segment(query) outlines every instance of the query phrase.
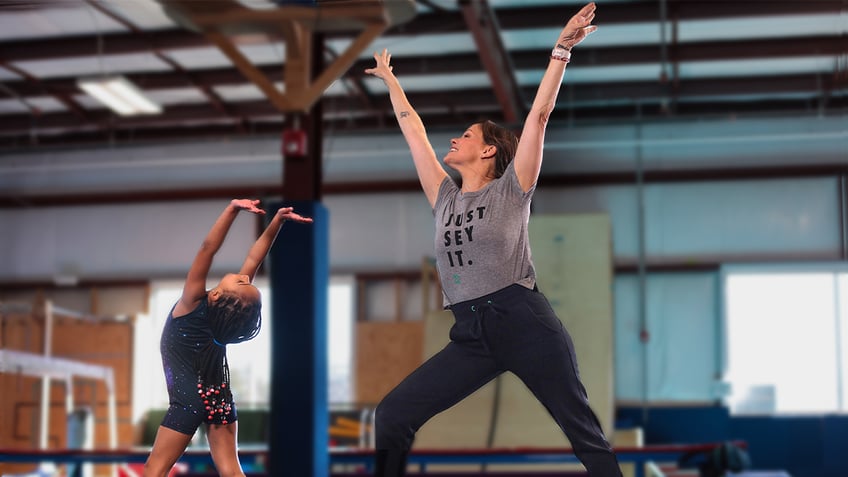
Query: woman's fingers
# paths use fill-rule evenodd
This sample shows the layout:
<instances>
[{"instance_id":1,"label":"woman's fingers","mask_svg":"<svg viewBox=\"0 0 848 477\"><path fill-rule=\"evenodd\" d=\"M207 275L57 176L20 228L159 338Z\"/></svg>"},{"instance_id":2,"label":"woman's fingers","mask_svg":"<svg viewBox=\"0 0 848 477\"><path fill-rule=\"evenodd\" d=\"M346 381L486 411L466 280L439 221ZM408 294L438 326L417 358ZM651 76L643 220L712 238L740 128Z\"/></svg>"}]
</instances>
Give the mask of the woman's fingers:
<instances>
[{"instance_id":1,"label":"woman's fingers","mask_svg":"<svg viewBox=\"0 0 848 477\"><path fill-rule=\"evenodd\" d=\"M384 64L388 65L392 55L388 53L386 49L381 52L375 51L373 55L374 58L377 63L377 65Z\"/></svg>"},{"instance_id":2,"label":"woman's fingers","mask_svg":"<svg viewBox=\"0 0 848 477\"><path fill-rule=\"evenodd\" d=\"M595 17L595 3L593 2L586 5L571 19L563 30L560 43L568 47L572 47L578 44L590 34L597 30L597 26L591 24Z\"/></svg>"},{"instance_id":3,"label":"woman's fingers","mask_svg":"<svg viewBox=\"0 0 848 477\"><path fill-rule=\"evenodd\" d=\"M586 16L593 13L594 12L596 8L596 4L593 2L589 3L583 7L579 13L579 15L584 16Z\"/></svg>"},{"instance_id":4,"label":"woman's fingers","mask_svg":"<svg viewBox=\"0 0 848 477\"><path fill-rule=\"evenodd\" d=\"M380 72L387 70L390 72L394 69L390 66L391 56L387 49L383 49L382 52L375 51L373 55L376 63L375 67L371 68L365 69L365 73L374 75L383 78Z\"/></svg>"},{"instance_id":5,"label":"woman's fingers","mask_svg":"<svg viewBox=\"0 0 848 477\"><path fill-rule=\"evenodd\" d=\"M594 2L587 4L571 19L581 25L588 25L594 19L596 6L595 6Z\"/></svg>"}]
</instances>

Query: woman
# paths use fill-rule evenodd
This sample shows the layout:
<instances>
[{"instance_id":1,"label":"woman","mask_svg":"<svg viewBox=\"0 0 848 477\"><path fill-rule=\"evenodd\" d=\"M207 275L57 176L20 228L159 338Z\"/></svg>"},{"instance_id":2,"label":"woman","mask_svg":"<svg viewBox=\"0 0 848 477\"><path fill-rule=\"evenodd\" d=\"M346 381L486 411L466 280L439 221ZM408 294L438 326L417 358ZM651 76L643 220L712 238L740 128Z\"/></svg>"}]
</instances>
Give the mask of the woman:
<instances>
[{"instance_id":1,"label":"woman","mask_svg":"<svg viewBox=\"0 0 848 477\"><path fill-rule=\"evenodd\" d=\"M207 424L207 437L212 458L219 476L244 476L237 454L237 412L231 391L225 345L250 340L258 333L261 323L261 298L259 290L252 283L258 269L274 242L284 222L290 220L302 223L311 223L312 219L300 216L290 207L280 208L248 252L239 272L225 275L213 289L206 290L207 276L214 258L240 210L264 215L258 200L234 199L222 212L204 239L188 272L181 296L170 312L163 330L160 346L170 404L159 428L150 454L144 466L143 477L165 477L182 454L200 425Z\"/></svg>"},{"instance_id":2,"label":"woman","mask_svg":"<svg viewBox=\"0 0 848 477\"><path fill-rule=\"evenodd\" d=\"M573 48L597 28L592 25L596 5L590 2L568 21L558 38L519 139L508 130L488 121L471 125L460 137L453 139L443 162L461 175L461 187L450 178L437 159L423 125L393 73L388 52L375 53L376 66L365 71L385 81L398 123L411 151L418 177L436 219L436 260L446 305L453 313L456 321L450 332L450 343L405 379L381 401L376 411L376 476L403 476L416 431L431 417L452 406L506 370L520 378L548 410L569 439L576 454L592 477L620 477L619 465L590 406L579 376L572 341L544 296L537 291L528 238L530 204L541 166L544 134Z\"/></svg>"}]
</instances>

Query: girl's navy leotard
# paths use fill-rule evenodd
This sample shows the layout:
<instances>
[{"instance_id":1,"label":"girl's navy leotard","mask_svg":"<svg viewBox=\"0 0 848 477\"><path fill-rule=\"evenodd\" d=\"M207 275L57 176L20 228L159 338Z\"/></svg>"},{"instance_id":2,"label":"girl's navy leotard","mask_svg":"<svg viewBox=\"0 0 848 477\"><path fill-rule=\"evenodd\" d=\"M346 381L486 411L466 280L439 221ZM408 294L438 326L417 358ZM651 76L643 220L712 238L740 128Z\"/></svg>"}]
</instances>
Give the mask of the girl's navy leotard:
<instances>
[{"instance_id":1,"label":"girl's navy leotard","mask_svg":"<svg viewBox=\"0 0 848 477\"><path fill-rule=\"evenodd\" d=\"M206 313L208 304L205 297L196 308L184 316L173 317L173 307L164 327L160 343L160 348L169 398L169 408L160 425L188 435L193 435L201 423L206 421L206 414L205 406L198 392L198 381L195 360L199 351L214 338L207 322ZM237 416L234 404L229 422L236 422Z\"/></svg>"}]
</instances>

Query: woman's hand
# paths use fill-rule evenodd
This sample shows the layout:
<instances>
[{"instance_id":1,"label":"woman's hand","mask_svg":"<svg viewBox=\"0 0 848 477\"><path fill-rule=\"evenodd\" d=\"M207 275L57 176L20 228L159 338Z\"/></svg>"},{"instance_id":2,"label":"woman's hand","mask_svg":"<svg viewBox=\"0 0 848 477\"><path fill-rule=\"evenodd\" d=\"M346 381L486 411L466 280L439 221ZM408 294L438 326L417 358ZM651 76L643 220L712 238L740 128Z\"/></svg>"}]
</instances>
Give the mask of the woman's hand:
<instances>
[{"instance_id":1,"label":"woman's hand","mask_svg":"<svg viewBox=\"0 0 848 477\"><path fill-rule=\"evenodd\" d=\"M258 207L260 200L244 199L233 199L230 204L237 210L244 210L253 213L262 215L266 214L264 210Z\"/></svg>"},{"instance_id":2,"label":"woman's hand","mask_svg":"<svg viewBox=\"0 0 848 477\"><path fill-rule=\"evenodd\" d=\"M391 55L385 48L381 53L375 52L373 55L376 61L376 66L365 70L365 74L370 74L379 78L385 82L388 78L393 76L392 67L390 65Z\"/></svg>"},{"instance_id":3,"label":"woman's hand","mask_svg":"<svg viewBox=\"0 0 848 477\"><path fill-rule=\"evenodd\" d=\"M590 24L594 18L596 6L593 1L583 7L581 10L570 19L560 34L556 47L569 50L581 42L591 33L597 30L597 26Z\"/></svg>"},{"instance_id":4,"label":"woman's hand","mask_svg":"<svg viewBox=\"0 0 848 477\"><path fill-rule=\"evenodd\" d=\"M298 214L293 211L293 207L284 207L277 210L276 216L282 220L291 220L296 222L305 223L313 223L313 218L304 217Z\"/></svg>"}]
</instances>

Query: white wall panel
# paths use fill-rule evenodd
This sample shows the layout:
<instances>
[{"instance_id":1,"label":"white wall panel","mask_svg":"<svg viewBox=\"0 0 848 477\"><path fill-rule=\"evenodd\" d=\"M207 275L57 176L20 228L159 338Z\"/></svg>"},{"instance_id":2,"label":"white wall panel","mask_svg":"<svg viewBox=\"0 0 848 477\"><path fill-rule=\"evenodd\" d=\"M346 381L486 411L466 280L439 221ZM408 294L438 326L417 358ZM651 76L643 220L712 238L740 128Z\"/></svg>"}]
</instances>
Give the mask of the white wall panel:
<instances>
[{"instance_id":1,"label":"white wall panel","mask_svg":"<svg viewBox=\"0 0 848 477\"><path fill-rule=\"evenodd\" d=\"M0 280L48 280L61 273L74 272L82 278L109 277L183 276L204 236L227 201L197 201L173 205L161 203L138 205L82 206L0 210ZM332 196L324 201L330 212L331 266L338 269L377 270L419 268L423 256L432 256L434 240L433 215L422 193L407 194ZM256 229L251 216L241 212L214 264L214 270L227 272L238 268L255 236ZM285 225L277 241L285 244Z\"/></svg>"},{"instance_id":2,"label":"white wall panel","mask_svg":"<svg viewBox=\"0 0 848 477\"><path fill-rule=\"evenodd\" d=\"M532 205L533 214L565 214L588 213L606 213L610 218L612 225L612 239L615 258L626 256L635 255L637 250L638 213L636 190L634 186L615 186L582 187L566 188L541 188L536 191Z\"/></svg>"},{"instance_id":3,"label":"white wall panel","mask_svg":"<svg viewBox=\"0 0 848 477\"><path fill-rule=\"evenodd\" d=\"M761 258L836 258L839 252L837 181L827 177L789 180L737 181L650 185L645 188L647 252L649 259L698 260ZM198 201L170 205L162 203L103 206L82 206L0 210L0 279L8 280L52 277L64 268L78 268L87 276L167 276L184 271L197 245L226 201ZM417 192L371 195L331 195L324 200L330 212L330 258L332 268L375 270L419 268L422 256L433 256L433 216L423 194ZM534 200L534 214L562 214L603 211L611 217L615 258L620 262L634 261L638 255L636 187L632 186L605 186L601 187L539 189ZM254 229L243 226L234 235L252 236ZM243 257L230 257L232 263Z\"/></svg>"},{"instance_id":4,"label":"white wall panel","mask_svg":"<svg viewBox=\"0 0 848 477\"><path fill-rule=\"evenodd\" d=\"M646 243L648 256L671 258L685 258L703 256L770 256L777 255L827 257L838 258L840 241L837 180L820 178L759 181L737 181L681 184L657 184L646 188Z\"/></svg>"},{"instance_id":5,"label":"white wall panel","mask_svg":"<svg viewBox=\"0 0 848 477\"><path fill-rule=\"evenodd\" d=\"M638 275L629 274L615 278L615 387L617 400L640 401L643 397L643 346L647 353L647 365L648 399L652 401L712 401L716 399L716 377L719 371L718 300L718 272L698 273L656 273L648 275L646 281L646 327L649 339L645 346L640 340L639 301Z\"/></svg>"},{"instance_id":6,"label":"white wall panel","mask_svg":"<svg viewBox=\"0 0 848 477\"><path fill-rule=\"evenodd\" d=\"M646 253L649 259L694 260L749 258L801 257L821 259L838 258L840 248L838 185L836 178L800 178L789 179L649 184L644 188ZM638 200L636 186L615 186L539 189L534 200L534 213L608 212L613 224L613 242L616 259L620 261L634 261L638 256Z\"/></svg>"},{"instance_id":7,"label":"white wall panel","mask_svg":"<svg viewBox=\"0 0 848 477\"><path fill-rule=\"evenodd\" d=\"M92 206L79 206L0 210L0 251L0 280L52 280L58 275L73 275L80 279L184 276L205 235L228 201L182 202L175 205L164 203ZM213 273L235 272L239 269L256 236L256 215L240 213L213 264ZM278 240L284 240L283 232Z\"/></svg>"},{"instance_id":8,"label":"white wall panel","mask_svg":"<svg viewBox=\"0 0 848 477\"><path fill-rule=\"evenodd\" d=\"M640 156L646 170L678 170L682 169L768 167L819 164L845 164L848 147L848 117L831 117L778 119L733 119L682 121L678 120L651 122L635 125L563 128L552 125L546 135L543 174L615 171L634 171Z\"/></svg>"},{"instance_id":9,"label":"white wall panel","mask_svg":"<svg viewBox=\"0 0 848 477\"><path fill-rule=\"evenodd\" d=\"M375 270L419 268L423 256L432 257L434 252L435 231L433 214L423 193L400 193L396 194L328 196L324 201L330 212L330 260L332 268Z\"/></svg>"},{"instance_id":10,"label":"white wall panel","mask_svg":"<svg viewBox=\"0 0 848 477\"><path fill-rule=\"evenodd\" d=\"M282 163L279 150L279 141L230 141L184 144L162 144L151 147L125 147L55 151L37 154L4 155L0 161L0 190L15 196L73 193L118 192L153 190L181 190L189 186L193 188L278 183L282 175Z\"/></svg>"}]
</instances>

